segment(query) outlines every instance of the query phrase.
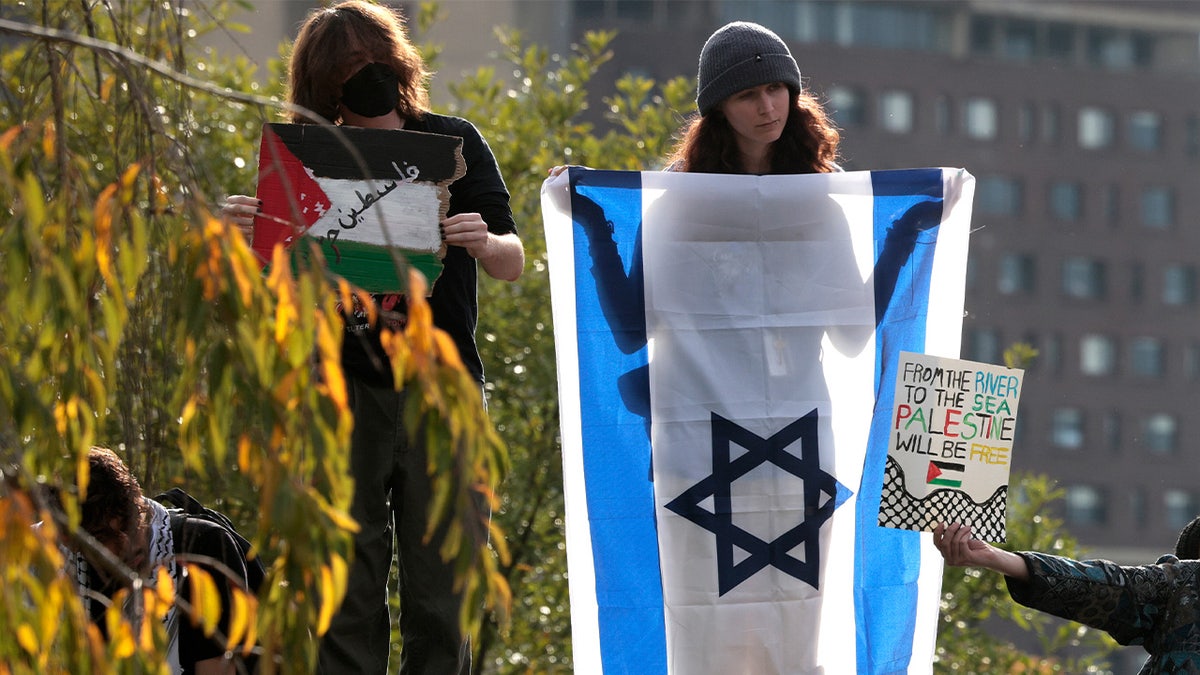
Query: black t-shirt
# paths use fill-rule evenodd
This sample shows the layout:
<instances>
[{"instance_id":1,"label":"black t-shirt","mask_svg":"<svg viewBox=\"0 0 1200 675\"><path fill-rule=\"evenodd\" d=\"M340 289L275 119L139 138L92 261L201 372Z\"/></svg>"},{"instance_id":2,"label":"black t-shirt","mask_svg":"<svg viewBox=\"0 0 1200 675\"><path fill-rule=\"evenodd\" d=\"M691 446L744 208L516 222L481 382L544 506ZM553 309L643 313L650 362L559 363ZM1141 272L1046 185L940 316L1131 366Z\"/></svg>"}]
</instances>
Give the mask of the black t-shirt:
<instances>
[{"instance_id":1,"label":"black t-shirt","mask_svg":"<svg viewBox=\"0 0 1200 675\"><path fill-rule=\"evenodd\" d=\"M456 136L463 139L462 152L466 167L465 175L449 185L450 194L448 216L473 212L481 214L491 233L498 234L516 233L516 229L509 202L509 194L490 148L474 126L465 119L429 113L422 120L406 120L405 130ZM478 307L476 286L477 278L477 262L461 247L448 245L441 274L434 284L429 300L435 326L447 332L454 341L466 368L479 382L483 382L483 369L475 341ZM365 325L365 316L346 313L346 333L343 343L342 364L348 375L379 386L392 386L392 375L379 342L378 327L371 329ZM406 306L393 296L375 296L376 306L400 314Z\"/></svg>"},{"instance_id":2,"label":"black t-shirt","mask_svg":"<svg viewBox=\"0 0 1200 675\"><path fill-rule=\"evenodd\" d=\"M216 635L227 635L231 599L230 584L235 582L244 588L246 576L245 561L236 543L225 529L211 522L195 518L186 518L174 543L177 561L205 567L215 583L221 598L222 614L215 637L206 637L201 626L193 623L182 607L178 608L179 660L183 675L194 673L197 662L221 656L227 651L224 643ZM106 624L104 617L106 603L94 601L91 605L91 617L103 634ZM94 568L89 565L89 587L108 597L116 592L116 588L102 589L103 584ZM190 602L191 592L189 581L186 577L178 583L177 596ZM241 577L232 582L221 567ZM203 564L205 560L215 561L221 566Z\"/></svg>"}]
</instances>

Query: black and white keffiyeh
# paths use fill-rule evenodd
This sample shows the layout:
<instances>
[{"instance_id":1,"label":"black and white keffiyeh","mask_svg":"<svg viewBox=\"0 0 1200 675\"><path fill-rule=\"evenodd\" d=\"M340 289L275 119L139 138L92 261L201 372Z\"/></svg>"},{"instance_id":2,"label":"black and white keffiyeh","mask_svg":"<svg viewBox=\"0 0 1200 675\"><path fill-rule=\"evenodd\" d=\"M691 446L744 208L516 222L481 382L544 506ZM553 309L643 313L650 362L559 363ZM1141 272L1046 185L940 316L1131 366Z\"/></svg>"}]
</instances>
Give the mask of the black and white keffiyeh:
<instances>
[{"instance_id":1,"label":"black and white keffiyeh","mask_svg":"<svg viewBox=\"0 0 1200 675\"><path fill-rule=\"evenodd\" d=\"M146 518L149 529L147 555L149 572L143 583L152 588L157 582L157 569L165 566L178 591L181 579L176 559L174 542L169 511L156 501L143 498L143 504L147 511ZM75 579L88 616L92 616L92 601L98 596L89 587L90 583L88 563L82 552L75 551L66 555L68 573ZM180 673L178 649L178 604L172 606L163 619L168 635L168 661L173 673ZM135 622L141 618L137 614L142 608L132 595L126 602L123 611L129 620Z\"/></svg>"}]
</instances>

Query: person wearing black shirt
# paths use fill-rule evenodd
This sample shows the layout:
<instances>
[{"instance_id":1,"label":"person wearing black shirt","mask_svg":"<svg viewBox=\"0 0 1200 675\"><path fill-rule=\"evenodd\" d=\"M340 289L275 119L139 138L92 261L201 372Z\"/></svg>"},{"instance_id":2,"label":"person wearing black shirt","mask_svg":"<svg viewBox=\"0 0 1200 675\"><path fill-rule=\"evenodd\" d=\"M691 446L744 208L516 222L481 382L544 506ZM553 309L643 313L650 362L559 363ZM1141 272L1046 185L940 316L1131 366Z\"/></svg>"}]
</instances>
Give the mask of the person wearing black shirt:
<instances>
[{"instance_id":1,"label":"person wearing black shirt","mask_svg":"<svg viewBox=\"0 0 1200 675\"><path fill-rule=\"evenodd\" d=\"M399 329L405 322L403 297L375 296L374 301L382 320L371 326L365 307L343 308L346 324L342 361L355 422L351 446L351 472L356 484L351 514L360 524L346 596L319 648L321 673L386 673L391 642L387 586L394 541L399 563L400 627L403 640L401 674L470 673L470 649L459 629L460 594L453 589L454 571L439 555L440 536L423 542L431 493L424 446L411 444L403 424L404 392L395 390L391 368L378 340L381 327ZM475 340L478 306L476 292L477 267L498 280L515 281L523 271L524 253L511 212L508 192L490 148L470 121L429 112L425 63L405 34L399 11L358 0L351 0L311 12L299 31L290 59L290 101L340 125L428 132L462 137L466 175L451 183L448 216L440 223L447 247L441 274L434 283L429 300L435 326L450 334L468 371L482 387L483 369ZM253 197L233 196L224 204L224 216L249 235L259 203ZM313 123L305 114L296 113L292 123Z\"/></svg>"}]
</instances>

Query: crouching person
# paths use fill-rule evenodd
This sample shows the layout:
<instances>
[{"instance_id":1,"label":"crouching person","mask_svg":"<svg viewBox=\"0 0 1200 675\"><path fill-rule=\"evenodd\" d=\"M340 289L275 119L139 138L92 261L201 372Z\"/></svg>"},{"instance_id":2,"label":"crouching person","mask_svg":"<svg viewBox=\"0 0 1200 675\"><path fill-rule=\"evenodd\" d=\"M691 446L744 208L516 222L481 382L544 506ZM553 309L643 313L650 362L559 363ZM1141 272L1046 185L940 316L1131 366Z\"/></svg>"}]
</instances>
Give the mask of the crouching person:
<instances>
[{"instance_id":1,"label":"crouching person","mask_svg":"<svg viewBox=\"0 0 1200 675\"><path fill-rule=\"evenodd\" d=\"M90 477L81 507L81 527L95 542L69 541L67 570L74 578L91 619L103 633L106 629L105 612L121 589L131 589L136 578L152 585L163 567L175 582L177 600L164 617L169 644L167 656L172 673L190 675L224 675L252 672L253 663L227 649L226 640L234 585L246 590L247 566L245 555L228 529L207 519L193 517L177 509L170 509L143 495L139 483L119 457L110 450L95 447L89 451ZM221 616L211 636L187 612L185 603L191 598L189 566L201 568L212 578L221 600ZM127 618L137 622L140 603L128 601L123 608Z\"/></svg>"}]
</instances>

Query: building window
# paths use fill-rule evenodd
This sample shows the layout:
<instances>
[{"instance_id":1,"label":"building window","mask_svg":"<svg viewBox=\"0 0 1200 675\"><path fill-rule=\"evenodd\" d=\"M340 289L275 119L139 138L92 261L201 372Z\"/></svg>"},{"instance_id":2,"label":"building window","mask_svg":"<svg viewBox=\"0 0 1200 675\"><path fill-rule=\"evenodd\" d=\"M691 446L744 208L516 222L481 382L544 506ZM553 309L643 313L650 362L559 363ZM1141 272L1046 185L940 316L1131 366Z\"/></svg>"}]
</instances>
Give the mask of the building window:
<instances>
[{"instance_id":1,"label":"building window","mask_svg":"<svg viewBox=\"0 0 1200 675\"><path fill-rule=\"evenodd\" d=\"M1051 373L1057 373L1061 372L1062 358L1062 337L1057 334L1050 334L1044 341L1040 354L1043 360L1043 364L1047 371Z\"/></svg>"},{"instance_id":2,"label":"building window","mask_svg":"<svg viewBox=\"0 0 1200 675\"><path fill-rule=\"evenodd\" d=\"M1092 28L1087 31L1087 46L1089 63L1096 67L1123 70L1150 65L1151 43L1148 37L1141 34L1104 28Z\"/></svg>"},{"instance_id":3,"label":"building window","mask_svg":"<svg viewBox=\"0 0 1200 675\"><path fill-rule=\"evenodd\" d=\"M577 0L573 5L573 12L576 19L601 19L605 17L605 0Z\"/></svg>"},{"instance_id":4,"label":"building window","mask_svg":"<svg viewBox=\"0 0 1200 675\"><path fill-rule=\"evenodd\" d=\"M1164 350L1161 342L1158 338L1144 336L1135 338L1130 343L1130 368L1135 376L1150 378L1162 378L1164 371Z\"/></svg>"},{"instance_id":5,"label":"building window","mask_svg":"<svg viewBox=\"0 0 1200 675\"><path fill-rule=\"evenodd\" d=\"M1116 348L1115 343L1111 337L1098 334L1087 334L1080 339L1080 369L1083 374L1089 376L1105 376L1110 375L1115 371L1116 359Z\"/></svg>"},{"instance_id":6,"label":"building window","mask_svg":"<svg viewBox=\"0 0 1200 675\"><path fill-rule=\"evenodd\" d=\"M1197 497L1197 492L1183 489L1167 489L1163 493L1165 512L1168 527L1175 530L1181 529L1194 519L1200 511L1200 501Z\"/></svg>"},{"instance_id":7,"label":"building window","mask_svg":"<svg viewBox=\"0 0 1200 675\"><path fill-rule=\"evenodd\" d=\"M1166 413L1156 413L1146 418L1143 422L1142 434L1145 447L1152 452L1164 454L1169 454L1175 452L1177 445L1177 426L1175 418L1171 415Z\"/></svg>"},{"instance_id":8,"label":"building window","mask_svg":"<svg viewBox=\"0 0 1200 675\"><path fill-rule=\"evenodd\" d=\"M1141 487L1133 487L1130 493L1130 497L1131 517L1134 524L1141 526L1145 525L1147 521L1147 502L1145 489Z\"/></svg>"},{"instance_id":9,"label":"building window","mask_svg":"<svg viewBox=\"0 0 1200 675\"><path fill-rule=\"evenodd\" d=\"M1106 110L1094 107L1085 107L1079 110L1078 121L1078 142L1081 148L1092 150L1107 148L1112 145L1114 138L1114 123L1112 113Z\"/></svg>"},{"instance_id":10,"label":"building window","mask_svg":"<svg viewBox=\"0 0 1200 675\"><path fill-rule=\"evenodd\" d=\"M1025 103L1018 108L1017 115L1017 129L1018 139L1021 144L1029 144L1033 142L1035 137L1035 117L1036 113L1033 104L1029 103Z\"/></svg>"},{"instance_id":11,"label":"building window","mask_svg":"<svg viewBox=\"0 0 1200 675\"><path fill-rule=\"evenodd\" d=\"M1059 220L1072 222L1080 219L1082 212L1082 190L1079 184L1071 182L1055 182L1050 186L1049 200L1050 212L1053 217Z\"/></svg>"},{"instance_id":12,"label":"building window","mask_svg":"<svg viewBox=\"0 0 1200 675\"><path fill-rule=\"evenodd\" d=\"M1073 59L1075 48L1075 32L1074 27L1068 24L1051 24L1046 27L1044 53L1048 59L1062 63L1070 63Z\"/></svg>"},{"instance_id":13,"label":"building window","mask_svg":"<svg viewBox=\"0 0 1200 675\"><path fill-rule=\"evenodd\" d=\"M997 135L997 110L995 102L990 99L979 97L972 97L965 102L963 119L964 129L967 136L974 139L987 140L995 139Z\"/></svg>"},{"instance_id":14,"label":"building window","mask_svg":"<svg viewBox=\"0 0 1200 675\"><path fill-rule=\"evenodd\" d=\"M1068 449L1078 449L1083 446L1084 438L1084 424L1083 413L1077 408L1058 408L1053 412L1052 421L1052 442L1056 447Z\"/></svg>"},{"instance_id":15,"label":"building window","mask_svg":"<svg viewBox=\"0 0 1200 675\"><path fill-rule=\"evenodd\" d=\"M1102 423L1102 432L1105 445L1109 452L1117 453L1121 448L1121 435L1122 429L1120 412L1114 411L1110 411L1103 416Z\"/></svg>"},{"instance_id":16,"label":"building window","mask_svg":"<svg viewBox=\"0 0 1200 675\"><path fill-rule=\"evenodd\" d=\"M1183 373L1185 378L1190 381L1200 380L1200 344L1196 343L1192 343L1184 346L1182 362L1183 362Z\"/></svg>"},{"instance_id":17,"label":"building window","mask_svg":"<svg viewBox=\"0 0 1200 675\"><path fill-rule=\"evenodd\" d=\"M1130 300L1136 303L1140 303L1144 297L1145 280L1144 265L1140 262L1135 262L1130 265Z\"/></svg>"},{"instance_id":18,"label":"building window","mask_svg":"<svg viewBox=\"0 0 1200 675\"><path fill-rule=\"evenodd\" d=\"M1115 185L1109 185L1104 190L1101 197L1102 201L1101 207L1104 220L1110 227L1119 224L1120 214L1119 202L1120 196L1119 186Z\"/></svg>"},{"instance_id":19,"label":"building window","mask_svg":"<svg viewBox=\"0 0 1200 675\"><path fill-rule=\"evenodd\" d=\"M998 289L1000 293L1008 295L1033 293L1035 285L1035 261L1031 255L1018 253L1006 254L1001 260L999 266Z\"/></svg>"},{"instance_id":20,"label":"building window","mask_svg":"<svg viewBox=\"0 0 1200 675\"><path fill-rule=\"evenodd\" d=\"M1172 306L1189 306L1195 304L1197 297L1197 272L1194 266L1182 264L1171 264L1164 267L1163 274L1163 292L1162 299L1164 304Z\"/></svg>"},{"instance_id":21,"label":"building window","mask_svg":"<svg viewBox=\"0 0 1200 675\"><path fill-rule=\"evenodd\" d=\"M1161 228L1169 227L1174 222L1174 203L1173 192L1170 187L1162 186L1152 186L1144 189L1142 193L1140 209L1143 224L1148 227Z\"/></svg>"},{"instance_id":22,"label":"building window","mask_svg":"<svg viewBox=\"0 0 1200 675\"><path fill-rule=\"evenodd\" d=\"M1004 216L1016 216L1021 213L1023 197L1021 184L1019 180L1012 178L1000 176L983 176L977 182L976 206L980 214Z\"/></svg>"},{"instance_id":23,"label":"building window","mask_svg":"<svg viewBox=\"0 0 1200 675\"><path fill-rule=\"evenodd\" d=\"M845 3L840 7L847 10L837 13L838 19L848 22L853 44L894 49L909 49L944 52L950 48L952 32L953 18L949 12L934 8L898 7L883 3ZM787 6L793 3L763 3Z\"/></svg>"},{"instance_id":24,"label":"building window","mask_svg":"<svg viewBox=\"0 0 1200 675\"><path fill-rule=\"evenodd\" d=\"M892 90L880 94L880 124L884 130L894 133L907 133L913 130L914 122L914 106L912 94L904 91Z\"/></svg>"},{"instance_id":25,"label":"building window","mask_svg":"<svg viewBox=\"0 0 1200 675\"><path fill-rule=\"evenodd\" d=\"M1033 58L1036 45L1036 25L1030 21L1009 20L1004 27L1002 54L1007 59L1022 61L1028 61Z\"/></svg>"},{"instance_id":26,"label":"building window","mask_svg":"<svg viewBox=\"0 0 1200 675\"><path fill-rule=\"evenodd\" d=\"M1090 258L1082 257L1071 257L1064 260L1062 267L1062 290L1069 297L1089 299L1100 299L1106 296L1106 275L1104 263Z\"/></svg>"},{"instance_id":27,"label":"building window","mask_svg":"<svg viewBox=\"0 0 1200 675\"><path fill-rule=\"evenodd\" d=\"M994 17L976 15L971 18L969 37L971 54L978 56L992 56L995 50L995 40L997 21Z\"/></svg>"},{"instance_id":28,"label":"building window","mask_svg":"<svg viewBox=\"0 0 1200 675\"><path fill-rule=\"evenodd\" d=\"M1072 525L1103 525L1107 519L1106 507L1107 501L1104 491L1096 487L1087 485L1073 485L1066 488L1065 501L1065 520Z\"/></svg>"},{"instance_id":29,"label":"building window","mask_svg":"<svg viewBox=\"0 0 1200 675\"><path fill-rule=\"evenodd\" d=\"M863 126L866 122L865 97L860 89L843 86L834 86L829 89L828 94L833 117L836 123L841 127L846 128Z\"/></svg>"},{"instance_id":30,"label":"building window","mask_svg":"<svg viewBox=\"0 0 1200 675\"><path fill-rule=\"evenodd\" d=\"M1128 138L1130 145L1137 150L1148 151L1158 151L1161 146L1161 117L1157 112L1149 111L1138 111L1130 114Z\"/></svg>"},{"instance_id":31,"label":"building window","mask_svg":"<svg viewBox=\"0 0 1200 675\"><path fill-rule=\"evenodd\" d=\"M935 129L938 134L944 136L948 135L953 131L952 116L952 106L951 99L945 95L939 95L936 100L934 110L934 119Z\"/></svg>"},{"instance_id":32,"label":"building window","mask_svg":"<svg viewBox=\"0 0 1200 675\"><path fill-rule=\"evenodd\" d=\"M1047 104L1041 108L1041 134L1042 140L1048 144L1053 144L1058 142L1061 134L1061 114L1059 108L1053 104Z\"/></svg>"},{"instance_id":33,"label":"building window","mask_svg":"<svg viewBox=\"0 0 1200 675\"><path fill-rule=\"evenodd\" d=\"M977 328L971 330L968 334L967 347L970 360L988 363L998 363L1000 358L1000 340L995 330Z\"/></svg>"}]
</instances>

